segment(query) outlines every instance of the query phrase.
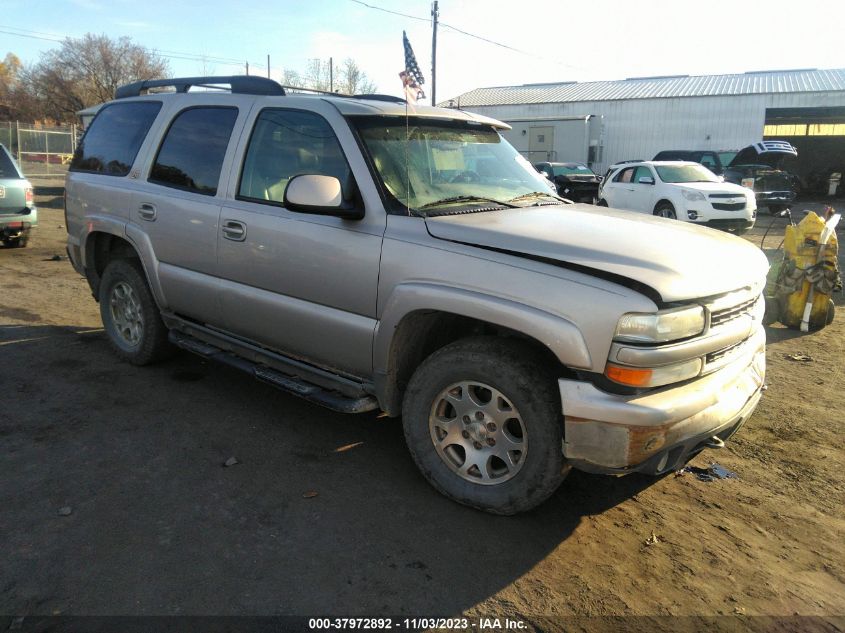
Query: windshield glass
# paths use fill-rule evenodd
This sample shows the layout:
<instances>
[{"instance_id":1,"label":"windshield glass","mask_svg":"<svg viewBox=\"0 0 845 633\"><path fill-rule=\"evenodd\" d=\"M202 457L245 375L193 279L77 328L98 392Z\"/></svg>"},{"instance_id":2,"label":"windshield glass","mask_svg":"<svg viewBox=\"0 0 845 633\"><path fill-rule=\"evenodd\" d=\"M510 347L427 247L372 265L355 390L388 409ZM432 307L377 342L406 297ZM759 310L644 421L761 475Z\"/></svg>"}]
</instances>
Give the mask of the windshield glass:
<instances>
[{"instance_id":1,"label":"windshield glass","mask_svg":"<svg viewBox=\"0 0 845 633\"><path fill-rule=\"evenodd\" d=\"M574 174L589 175L594 175L593 173L586 165L570 163L570 164L552 164L554 175L557 176Z\"/></svg>"},{"instance_id":2,"label":"windshield glass","mask_svg":"<svg viewBox=\"0 0 845 633\"><path fill-rule=\"evenodd\" d=\"M700 165L665 165L661 166L655 166L658 175L663 182L670 183L711 182L720 182L718 177L706 168Z\"/></svg>"},{"instance_id":3,"label":"windshield glass","mask_svg":"<svg viewBox=\"0 0 845 633\"><path fill-rule=\"evenodd\" d=\"M533 193L557 197L552 185L523 157L491 127L466 123L416 118L407 119L392 117L369 117L354 120L384 188L404 207L414 210L427 207L421 214L430 214L436 206L483 204L487 207Z\"/></svg>"},{"instance_id":4,"label":"windshield glass","mask_svg":"<svg viewBox=\"0 0 845 633\"><path fill-rule=\"evenodd\" d=\"M719 159L723 166L727 167L738 153L737 151L724 151L718 153Z\"/></svg>"}]
</instances>

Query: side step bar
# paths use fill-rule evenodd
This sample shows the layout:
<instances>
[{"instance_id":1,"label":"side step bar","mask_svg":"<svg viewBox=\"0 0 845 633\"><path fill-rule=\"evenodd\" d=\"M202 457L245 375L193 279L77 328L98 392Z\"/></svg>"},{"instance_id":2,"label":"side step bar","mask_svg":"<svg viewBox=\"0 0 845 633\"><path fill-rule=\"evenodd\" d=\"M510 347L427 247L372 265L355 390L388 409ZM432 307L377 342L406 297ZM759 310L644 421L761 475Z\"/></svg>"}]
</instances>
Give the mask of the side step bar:
<instances>
[{"instance_id":1,"label":"side step bar","mask_svg":"<svg viewBox=\"0 0 845 633\"><path fill-rule=\"evenodd\" d=\"M356 398L310 383L295 375L287 375L263 364L246 359L179 331L171 330L169 334L170 341L177 346L205 358L219 362L253 375L256 378L277 388L314 403L341 413L361 413L375 410L379 408L376 398L371 395L362 395Z\"/></svg>"}]
</instances>

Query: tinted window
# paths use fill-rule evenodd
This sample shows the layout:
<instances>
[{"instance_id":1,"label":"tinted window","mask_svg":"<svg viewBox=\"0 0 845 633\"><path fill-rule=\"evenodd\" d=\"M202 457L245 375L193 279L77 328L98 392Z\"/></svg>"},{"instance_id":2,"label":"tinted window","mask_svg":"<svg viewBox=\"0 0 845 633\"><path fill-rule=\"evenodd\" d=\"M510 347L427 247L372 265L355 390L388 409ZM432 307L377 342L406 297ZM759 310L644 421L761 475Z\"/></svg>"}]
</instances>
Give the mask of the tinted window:
<instances>
[{"instance_id":1,"label":"tinted window","mask_svg":"<svg viewBox=\"0 0 845 633\"><path fill-rule=\"evenodd\" d=\"M144 139L161 107L161 102L146 101L113 104L103 107L98 113L77 149L70 167L71 171L91 172L119 176L124 176L128 173Z\"/></svg>"},{"instance_id":2,"label":"tinted window","mask_svg":"<svg viewBox=\"0 0 845 633\"><path fill-rule=\"evenodd\" d=\"M163 185L187 190L207 195L215 195L225 154L238 113L236 108L209 107L205 108L191 108L180 113L173 121L161 145L150 175L149 180Z\"/></svg>"},{"instance_id":3,"label":"tinted window","mask_svg":"<svg viewBox=\"0 0 845 633\"><path fill-rule=\"evenodd\" d=\"M18 179L20 177L16 168L4 147L0 146L0 178L11 179Z\"/></svg>"},{"instance_id":4,"label":"tinted window","mask_svg":"<svg viewBox=\"0 0 845 633\"><path fill-rule=\"evenodd\" d=\"M239 190L239 197L282 203L285 189L292 176L310 174L333 176L339 179L347 196L351 180L351 174L348 164L331 127L321 116L312 113L290 110L264 110L257 119L246 155Z\"/></svg>"}]
</instances>

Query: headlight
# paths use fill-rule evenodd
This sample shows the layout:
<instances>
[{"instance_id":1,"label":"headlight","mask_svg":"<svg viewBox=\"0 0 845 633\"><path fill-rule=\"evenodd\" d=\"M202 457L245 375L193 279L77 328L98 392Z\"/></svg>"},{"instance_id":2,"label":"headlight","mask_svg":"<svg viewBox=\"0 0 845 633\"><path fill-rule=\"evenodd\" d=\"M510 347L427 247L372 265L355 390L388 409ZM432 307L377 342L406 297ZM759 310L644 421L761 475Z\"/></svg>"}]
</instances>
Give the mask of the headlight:
<instances>
[{"instance_id":1,"label":"headlight","mask_svg":"<svg viewBox=\"0 0 845 633\"><path fill-rule=\"evenodd\" d=\"M684 362L653 368L636 368L610 364L606 366L605 374L610 380L630 387L643 388L656 387L683 381L695 377L700 373L702 366L702 361L699 357Z\"/></svg>"},{"instance_id":2,"label":"headlight","mask_svg":"<svg viewBox=\"0 0 845 633\"><path fill-rule=\"evenodd\" d=\"M689 201L702 201L706 200L706 199L703 193L697 191L686 189L682 189L682 194L685 199Z\"/></svg>"},{"instance_id":3,"label":"headlight","mask_svg":"<svg viewBox=\"0 0 845 633\"><path fill-rule=\"evenodd\" d=\"M705 314L702 306L693 306L653 313L627 313L621 317L617 326L614 339L621 341L644 343L661 343L685 338L699 334L704 330L705 322Z\"/></svg>"}]
</instances>

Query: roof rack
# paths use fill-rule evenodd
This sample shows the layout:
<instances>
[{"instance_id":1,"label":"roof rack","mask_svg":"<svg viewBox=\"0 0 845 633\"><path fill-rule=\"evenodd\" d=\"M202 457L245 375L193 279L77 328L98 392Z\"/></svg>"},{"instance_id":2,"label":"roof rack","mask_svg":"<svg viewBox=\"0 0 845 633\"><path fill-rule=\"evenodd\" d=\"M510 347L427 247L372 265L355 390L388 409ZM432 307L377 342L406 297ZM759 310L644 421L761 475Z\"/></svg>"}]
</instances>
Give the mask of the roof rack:
<instances>
[{"instance_id":1,"label":"roof rack","mask_svg":"<svg viewBox=\"0 0 845 633\"><path fill-rule=\"evenodd\" d=\"M366 94L360 94L352 95L351 98L365 100L385 101L402 104L406 103L405 99L396 96L390 95L371 93Z\"/></svg>"},{"instance_id":2,"label":"roof rack","mask_svg":"<svg viewBox=\"0 0 845 633\"><path fill-rule=\"evenodd\" d=\"M234 76L216 76L144 80L125 85L118 88L115 93L116 99L140 96L151 88L166 87L174 87L176 92L185 93L192 87L197 87L226 90L221 85L229 84L231 93L259 95L272 95L285 96L285 90L281 85L270 79L257 76L241 75Z\"/></svg>"}]
</instances>

